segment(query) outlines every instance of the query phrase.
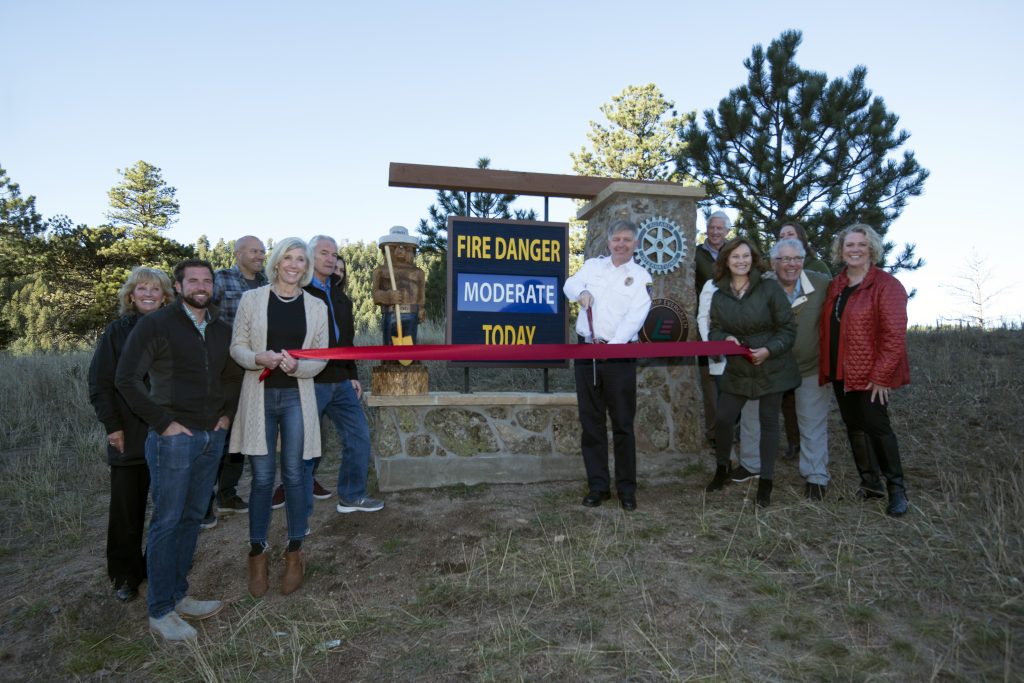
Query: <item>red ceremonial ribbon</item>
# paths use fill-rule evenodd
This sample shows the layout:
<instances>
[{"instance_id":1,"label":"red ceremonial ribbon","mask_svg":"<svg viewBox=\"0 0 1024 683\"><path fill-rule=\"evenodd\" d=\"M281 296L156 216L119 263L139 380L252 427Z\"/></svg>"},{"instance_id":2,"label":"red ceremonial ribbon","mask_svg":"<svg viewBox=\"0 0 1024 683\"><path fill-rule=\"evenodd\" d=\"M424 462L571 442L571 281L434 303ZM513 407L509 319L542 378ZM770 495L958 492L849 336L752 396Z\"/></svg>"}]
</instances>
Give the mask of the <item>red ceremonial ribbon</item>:
<instances>
[{"instance_id":1,"label":"red ceremonial ribbon","mask_svg":"<svg viewBox=\"0 0 1024 683\"><path fill-rule=\"evenodd\" d=\"M294 358L329 360L422 360L475 361L540 361L578 359L622 359L740 355L751 358L749 348L735 343L724 342L673 342L630 344L559 344L503 345L470 344L403 346L369 346L287 350ZM272 372L266 367L260 376L260 382Z\"/></svg>"}]
</instances>

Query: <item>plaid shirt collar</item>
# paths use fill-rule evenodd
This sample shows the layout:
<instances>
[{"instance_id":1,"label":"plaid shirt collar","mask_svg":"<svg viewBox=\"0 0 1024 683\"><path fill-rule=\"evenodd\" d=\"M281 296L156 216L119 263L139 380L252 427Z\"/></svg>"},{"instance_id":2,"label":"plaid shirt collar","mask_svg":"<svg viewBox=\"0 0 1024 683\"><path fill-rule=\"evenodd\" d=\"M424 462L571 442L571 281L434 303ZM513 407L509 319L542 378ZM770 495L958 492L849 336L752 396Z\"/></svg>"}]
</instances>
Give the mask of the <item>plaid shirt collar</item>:
<instances>
[{"instance_id":1,"label":"plaid shirt collar","mask_svg":"<svg viewBox=\"0 0 1024 683\"><path fill-rule=\"evenodd\" d=\"M187 306L183 300L180 304L187 317L191 320L193 324L199 332L202 338L205 340L205 331L210 321L210 311L207 310L202 322L199 322L188 305Z\"/></svg>"}]
</instances>

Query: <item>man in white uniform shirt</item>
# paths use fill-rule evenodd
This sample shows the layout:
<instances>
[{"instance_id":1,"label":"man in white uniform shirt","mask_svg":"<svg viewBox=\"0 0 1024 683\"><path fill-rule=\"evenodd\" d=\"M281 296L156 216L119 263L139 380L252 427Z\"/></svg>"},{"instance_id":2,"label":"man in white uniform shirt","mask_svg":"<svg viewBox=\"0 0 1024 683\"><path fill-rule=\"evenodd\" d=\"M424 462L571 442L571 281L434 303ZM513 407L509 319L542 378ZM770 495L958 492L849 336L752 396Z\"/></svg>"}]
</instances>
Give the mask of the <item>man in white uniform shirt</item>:
<instances>
[{"instance_id":1,"label":"man in white uniform shirt","mask_svg":"<svg viewBox=\"0 0 1024 683\"><path fill-rule=\"evenodd\" d=\"M610 482L605 413L611 418L614 447L616 490L621 506L628 511L636 509L636 465L634 419L636 408L636 359L614 359L598 361L588 360L574 361L579 414L582 430L581 446L590 490L581 503L594 508L610 498ZM637 238L637 227L624 219L612 223L608 233L609 257L589 258L576 274L566 280L563 290L568 299L580 303L576 329L580 343L624 344L635 341L651 307L648 285L652 281L649 273L633 261ZM593 335L588 320L587 310L592 311Z\"/></svg>"}]
</instances>

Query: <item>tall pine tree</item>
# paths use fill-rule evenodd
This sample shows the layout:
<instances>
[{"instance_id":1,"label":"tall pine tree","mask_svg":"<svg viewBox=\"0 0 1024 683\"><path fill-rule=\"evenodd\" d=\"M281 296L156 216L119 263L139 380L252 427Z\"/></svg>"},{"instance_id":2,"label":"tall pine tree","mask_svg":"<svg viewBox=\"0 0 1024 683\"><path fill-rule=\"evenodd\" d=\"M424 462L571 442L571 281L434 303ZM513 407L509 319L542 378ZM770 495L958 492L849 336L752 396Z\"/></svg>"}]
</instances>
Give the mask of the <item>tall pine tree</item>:
<instances>
[{"instance_id":1,"label":"tall pine tree","mask_svg":"<svg viewBox=\"0 0 1024 683\"><path fill-rule=\"evenodd\" d=\"M826 259L831 238L841 229L857 221L874 225L883 236L904 208L909 197L920 195L929 172L919 165L912 151L902 149L910 134L897 128L899 119L866 86L867 68L857 65L848 76L829 80L825 73L803 70L794 60L803 35L793 30L784 32L765 49L757 44L744 64L749 74L746 83L730 91L715 110L703 111L703 125L694 120L680 129L686 146L677 157L679 171L700 178L712 203L738 210L737 231L764 246L773 241L784 220L795 220L805 224L810 242ZM924 263L914 255L915 244L907 244L889 265L892 270L915 269ZM894 244L886 243L887 255Z\"/></svg>"},{"instance_id":2,"label":"tall pine tree","mask_svg":"<svg viewBox=\"0 0 1024 683\"><path fill-rule=\"evenodd\" d=\"M9 323L3 312L11 303L19 289L27 283L38 267L45 246L44 235L46 225L41 216L35 209L35 196L22 197L19 185L10 179L5 169L0 166L0 349L5 348L16 338L18 328Z\"/></svg>"},{"instance_id":3,"label":"tall pine tree","mask_svg":"<svg viewBox=\"0 0 1024 683\"><path fill-rule=\"evenodd\" d=\"M674 162L683 147L676 130L694 119L694 113L677 114L674 102L667 99L654 83L641 86L628 86L618 95L612 97L611 102L601 105L600 109L607 119L607 125L592 121L587 135L592 147L591 151L582 146L578 153L570 153L574 172L581 175L610 177L637 180L654 180L677 181L683 179Z\"/></svg>"},{"instance_id":4,"label":"tall pine tree","mask_svg":"<svg viewBox=\"0 0 1024 683\"><path fill-rule=\"evenodd\" d=\"M141 160L128 169L117 169L122 180L108 191L110 207L107 217L113 227L123 227L130 234L139 229L162 230L171 226L175 221L180 209L176 194L176 188L168 185L163 179L161 169Z\"/></svg>"}]
</instances>

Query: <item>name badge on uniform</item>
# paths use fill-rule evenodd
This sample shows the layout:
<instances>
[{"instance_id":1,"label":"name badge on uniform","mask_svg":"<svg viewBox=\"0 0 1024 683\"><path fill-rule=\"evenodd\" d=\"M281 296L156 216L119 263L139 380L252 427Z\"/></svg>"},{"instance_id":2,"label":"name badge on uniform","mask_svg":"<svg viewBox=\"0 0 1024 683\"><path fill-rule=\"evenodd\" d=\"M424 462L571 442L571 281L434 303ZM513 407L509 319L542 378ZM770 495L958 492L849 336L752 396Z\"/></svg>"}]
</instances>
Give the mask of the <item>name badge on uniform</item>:
<instances>
[{"instance_id":1,"label":"name badge on uniform","mask_svg":"<svg viewBox=\"0 0 1024 683\"><path fill-rule=\"evenodd\" d=\"M624 286L629 286L633 284L634 280L632 276L627 276L624 281Z\"/></svg>"}]
</instances>

